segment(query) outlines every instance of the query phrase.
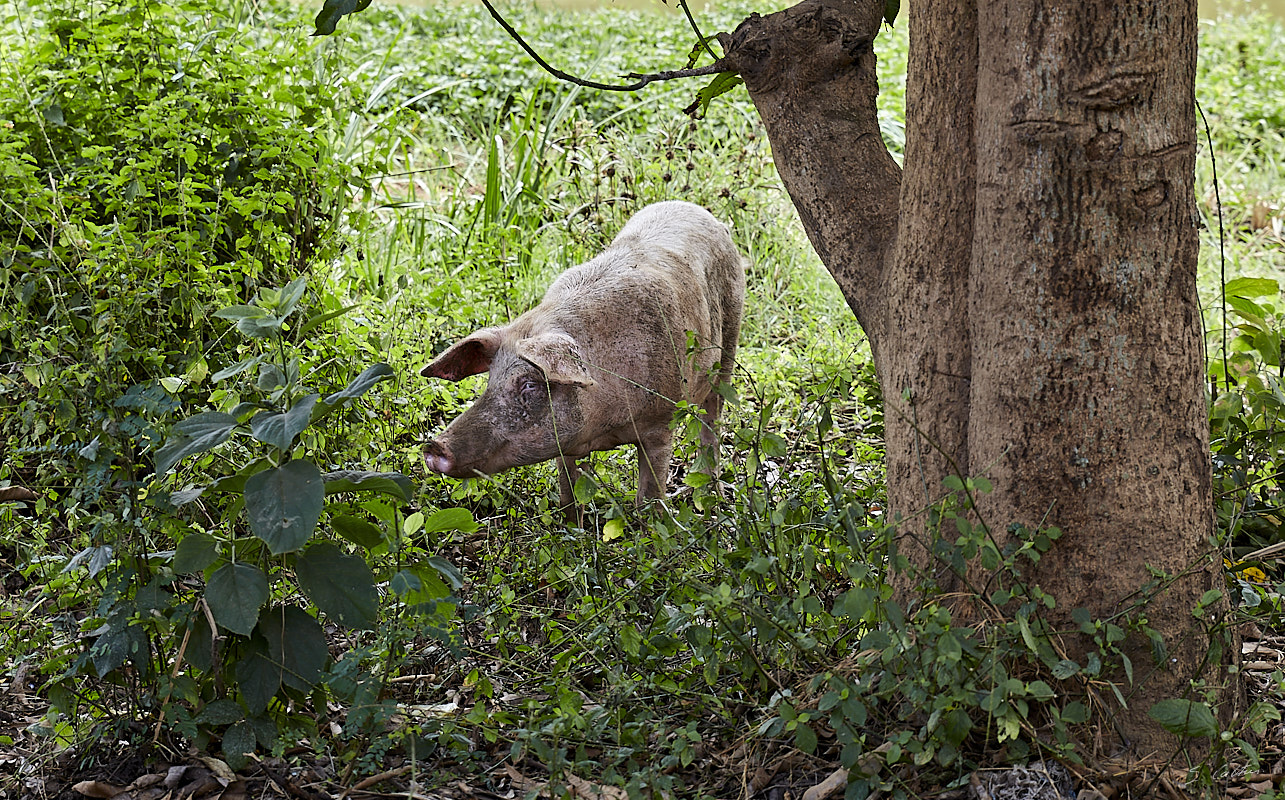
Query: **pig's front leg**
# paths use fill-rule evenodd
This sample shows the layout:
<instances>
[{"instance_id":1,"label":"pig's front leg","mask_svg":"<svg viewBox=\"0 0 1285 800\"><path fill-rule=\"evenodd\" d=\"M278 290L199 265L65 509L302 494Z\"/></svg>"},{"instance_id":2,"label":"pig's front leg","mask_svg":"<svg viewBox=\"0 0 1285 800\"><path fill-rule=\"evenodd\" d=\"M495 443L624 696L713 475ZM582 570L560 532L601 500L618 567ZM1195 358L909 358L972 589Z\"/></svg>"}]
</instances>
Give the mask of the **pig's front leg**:
<instances>
[{"instance_id":1,"label":"pig's front leg","mask_svg":"<svg viewBox=\"0 0 1285 800\"><path fill-rule=\"evenodd\" d=\"M652 500L664 498L667 486L669 469L673 450L673 437L667 426L663 429L652 433L638 443L639 478L637 500L640 505Z\"/></svg>"},{"instance_id":2,"label":"pig's front leg","mask_svg":"<svg viewBox=\"0 0 1285 800\"><path fill-rule=\"evenodd\" d=\"M576 504L574 493L574 486L579 475L578 465L575 458L565 456L558 458L559 506L570 517L574 517Z\"/></svg>"}]
</instances>

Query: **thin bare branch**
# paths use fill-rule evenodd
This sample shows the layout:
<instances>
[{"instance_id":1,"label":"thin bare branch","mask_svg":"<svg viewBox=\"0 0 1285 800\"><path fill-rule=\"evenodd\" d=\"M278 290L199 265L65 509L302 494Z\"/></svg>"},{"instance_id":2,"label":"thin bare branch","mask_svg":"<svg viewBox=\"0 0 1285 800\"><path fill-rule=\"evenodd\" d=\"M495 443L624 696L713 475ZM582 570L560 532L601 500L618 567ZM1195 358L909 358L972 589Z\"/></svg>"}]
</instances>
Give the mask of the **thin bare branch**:
<instances>
[{"instance_id":1,"label":"thin bare branch","mask_svg":"<svg viewBox=\"0 0 1285 800\"><path fill-rule=\"evenodd\" d=\"M551 75L561 80L577 85L598 90L628 92L637 91L654 82L709 75L729 71L721 59L705 67L677 70L671 70L648 74L632 73L625 76L635 82L628 84L606 84L577 77L554 67L545 61L504 18L489 0L481 0L489 13L519 46L540 66Z\"/></svg>"}]
</instances>

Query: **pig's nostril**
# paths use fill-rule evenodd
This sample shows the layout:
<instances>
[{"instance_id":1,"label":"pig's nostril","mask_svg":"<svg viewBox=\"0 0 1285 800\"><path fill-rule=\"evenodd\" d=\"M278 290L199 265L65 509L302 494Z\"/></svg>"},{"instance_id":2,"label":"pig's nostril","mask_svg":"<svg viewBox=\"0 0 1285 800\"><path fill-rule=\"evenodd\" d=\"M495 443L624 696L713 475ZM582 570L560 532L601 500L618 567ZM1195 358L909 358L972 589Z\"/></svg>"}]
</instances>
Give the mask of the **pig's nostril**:
<instances>
[{"instance_id":1,"label":"pig's nostril","mask_svg":"<svg viewBox=\"0 0 1285 800\"><path fill-rule=\"evenodd\" d=\"M448 473L452 467L452 459L448 450L436 441L431 441L425 445L423 452L424 463L429 470L440 473Z\"/></svg>"}]
</instances>

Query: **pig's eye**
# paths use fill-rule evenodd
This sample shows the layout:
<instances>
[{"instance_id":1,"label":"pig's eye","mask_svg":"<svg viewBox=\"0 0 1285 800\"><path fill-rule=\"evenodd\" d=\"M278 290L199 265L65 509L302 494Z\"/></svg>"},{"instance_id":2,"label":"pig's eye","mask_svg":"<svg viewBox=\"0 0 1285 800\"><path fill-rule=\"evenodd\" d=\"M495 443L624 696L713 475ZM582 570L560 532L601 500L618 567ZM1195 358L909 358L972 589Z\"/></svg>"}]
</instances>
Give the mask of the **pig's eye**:
<instances>
[{"instance_id":1,"label":"pig's eye","mask_svg":"<svg viewBox=\"0 0 1285 800\"><path fill-rule=\"evenodd\" d=\"M545 392L544 386L537 380L529 378L521 381L519 388L520 394L525 398L531 398L537 396L543 396Z\"/></svg>"}]
</instances>

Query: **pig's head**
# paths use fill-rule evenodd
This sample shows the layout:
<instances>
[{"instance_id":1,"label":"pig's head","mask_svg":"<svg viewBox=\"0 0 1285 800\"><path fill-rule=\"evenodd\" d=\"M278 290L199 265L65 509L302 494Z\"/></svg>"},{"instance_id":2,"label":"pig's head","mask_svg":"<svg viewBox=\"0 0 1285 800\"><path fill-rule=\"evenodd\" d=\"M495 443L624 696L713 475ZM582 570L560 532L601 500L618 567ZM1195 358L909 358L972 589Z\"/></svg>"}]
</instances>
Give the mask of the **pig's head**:
<instances>
[{"instance_id":1,"label":"pig's head","mask_svg":"<svg viewBox=\"0 0 1285 800\"><path fill-rule=\"evenodd\" d=\"M455 381L484 372L489 372L487 389L476 402L424 448L424 461L429 470L460 478L494 474L513 467L538 463L564 454L564 448L580 434L584 417L580 393L594 384L575 339L559 330L519 336L509 327L482 329L453 345L420 371L422 375Z\"/></svg>"}]
</instances>

